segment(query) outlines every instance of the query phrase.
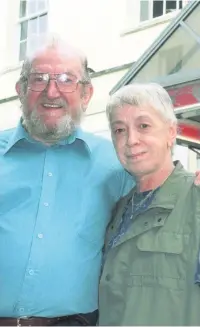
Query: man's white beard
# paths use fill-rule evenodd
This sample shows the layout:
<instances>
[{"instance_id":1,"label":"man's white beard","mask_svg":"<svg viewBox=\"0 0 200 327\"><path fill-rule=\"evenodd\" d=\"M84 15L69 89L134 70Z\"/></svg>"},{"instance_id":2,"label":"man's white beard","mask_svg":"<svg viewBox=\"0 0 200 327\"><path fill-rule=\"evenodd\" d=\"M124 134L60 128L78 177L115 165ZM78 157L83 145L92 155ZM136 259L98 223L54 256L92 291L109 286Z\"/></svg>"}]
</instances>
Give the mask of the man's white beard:
<instances>
[{"instance_id":1,"label":"man's white beard","mask_svg":"<svg viewBox=\"0 0 200 327\"><path fill-rule=\"evenodd\" d=\"M57 143L60 140L66 138L73 133L82 120L82 112L81 108L74 119L67 113L57 121L54 125L48 126L43 122L42 117L37 113L36 109L30 112L27 111L25 105L22 110L23 125L29 134L34 138L43 141L44 143L51 144Z\"/></svg>"}]
</instances>

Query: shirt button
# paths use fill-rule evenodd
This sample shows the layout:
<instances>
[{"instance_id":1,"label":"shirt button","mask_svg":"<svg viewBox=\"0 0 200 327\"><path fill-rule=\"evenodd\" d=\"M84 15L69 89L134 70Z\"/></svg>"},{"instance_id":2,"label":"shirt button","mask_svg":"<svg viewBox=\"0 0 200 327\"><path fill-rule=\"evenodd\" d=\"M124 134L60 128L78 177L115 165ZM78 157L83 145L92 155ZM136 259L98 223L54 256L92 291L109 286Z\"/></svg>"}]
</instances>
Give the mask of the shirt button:
<instances>
[{"instance_id":1,"label":"shirt button","mask_svg":"<svg viewBox=\"0 0 200 327\"><path fill-rule=\"evenodd\" d=\"M19 312L22 313L24 312L24 308L19 308Z\"/></svg>"},{"instance_id":2,"label":"shirt button","mask_svg":"<svg viewBox=\"0 0 200 327\"><path fill-rule=\"evenodd\" d=\"M107 280L105 281L110 281L111 277L110 274L107 274L105 278Z\"/></svg>"},{"instance_id":3,"label":"shirt button","mask_svg":"<svg viewBox=\"0 0 200 327\"><path fill-rule=\"evenodd\" d=\"M48 174L49 177L52 177L53 175L50 171Z\"/></svg>"},{"instance_id":4,"label":"shirt button","mask_svg":"<svg viewBox=\"0 0 200 327\"><path fill-rule=\"evenodd\" d=\"M48 207L49 205L49 203L48 202L44 202L44 206Z\"/></svg>"},{"instance_id":5,"label":"shirt button","mask_svg":"<svg viewBox=\"0 0 200 327\"><path fill-rule=\"evenodd\" d=\"M43 234L41 233L40 233L36 236L38 236L38 238L42 239L43 238Z\"/></svg>"},{"instance_id":6,"label":"shirt button","mask_svg":"<svg viewBox=\"0 0 200 327\"><path fill-rule=\"evenodd\" d=\"M29 271L29 275L34 275L34 270L30 269Z\"/></svg>"}]
</instances>

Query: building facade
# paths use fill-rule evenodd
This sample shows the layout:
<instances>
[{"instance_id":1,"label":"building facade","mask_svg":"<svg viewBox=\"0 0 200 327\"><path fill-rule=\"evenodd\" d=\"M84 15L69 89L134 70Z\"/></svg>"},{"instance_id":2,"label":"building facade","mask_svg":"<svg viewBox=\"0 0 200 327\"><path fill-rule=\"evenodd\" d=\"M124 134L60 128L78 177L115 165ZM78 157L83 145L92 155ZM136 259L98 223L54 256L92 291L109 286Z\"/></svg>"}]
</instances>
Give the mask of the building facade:
<instances>
[{"instance_id":1,"label":"building facade","mask_svg":"<svg viewBox=\"0 0 200 327\"><path fill-rule=\"evenodd\" d=\"M20 105L15 92L15 84L19 76L22 63L26 53L30 53L42 43L43 37L46 33L56 33L68 42L81 48L88 56L89 67L94 71L91 75L95 91L83 123L83 129L109 137L109 130L105 112L105 106L110 91L123 79L157 39L173 22L189 4L189 0L160 0L108 0L84 0L76 0L72 1L66 0L7 0L2 3L0 15L1 38L0 65L0 130L16 126L20 115ZM166 70L170 70L175 59L181 57L182 49L173 42L174 51L169 52L166 48L159 56L159 75L162 76ZM187 144L180 144L175 151L175 157L180 159L189 170L196 170L198 165L197 154L187 148ZM150 65L150 70L156 68Z\"/></svg>"}]
</instances>

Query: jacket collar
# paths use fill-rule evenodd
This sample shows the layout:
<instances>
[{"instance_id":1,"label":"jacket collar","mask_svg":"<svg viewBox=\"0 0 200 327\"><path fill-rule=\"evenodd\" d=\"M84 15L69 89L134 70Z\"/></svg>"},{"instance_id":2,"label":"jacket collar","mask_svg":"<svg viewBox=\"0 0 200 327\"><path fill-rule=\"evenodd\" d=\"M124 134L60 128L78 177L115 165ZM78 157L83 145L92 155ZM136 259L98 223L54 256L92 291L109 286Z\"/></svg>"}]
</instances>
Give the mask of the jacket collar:
<instances>
[{"instance_id":1,"label":"jacket collar","mask_svg":"<svg viewBox=\"0 0 200 327\"><path fill-rule=\"evenodd\" d=\"M193 174L189 174L183 167L179 160L174 162L175 166L175 167L173 171L157 192L149 208L158 206L161 207L168 209L173 209L177 200L184 188L184 185L187 180L193 176Z\"/></svg>"},{"instance_id":2,"label":"jacket collar","mask_svg":"<svg viewBox=\"0 0 200 327\"><path fill-rule=\"evenodd\" d=\"M187 179L192 177L193 175L192 173L190 174L184 169L180 161L174 161L175 168L174 169L167 179L156 193L156 195L153 199L151 204L148 208L158 207L162 207L168 209L173 209L179 195L182 190ZM124 198L125 201L122 203L126 203L129 198L130 200L133 194L136 190L136 185Z\"/></svg>"}]
</instances>

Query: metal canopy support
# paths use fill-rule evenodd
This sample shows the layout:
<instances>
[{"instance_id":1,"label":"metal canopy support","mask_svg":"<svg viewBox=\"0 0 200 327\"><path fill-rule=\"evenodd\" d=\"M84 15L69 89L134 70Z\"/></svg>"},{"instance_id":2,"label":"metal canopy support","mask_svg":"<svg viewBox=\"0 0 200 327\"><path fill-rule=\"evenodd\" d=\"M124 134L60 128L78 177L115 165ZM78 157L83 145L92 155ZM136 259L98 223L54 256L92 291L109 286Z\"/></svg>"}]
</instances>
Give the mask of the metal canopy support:
<instances>
[{"instance_id":1,"label":"metal canopy support","mask_svg":"<svg viewBox=\"0 0 200 327\"><path fill-rule=\"evenodd\" d=\"M189 149L195 153L199 156L200 156L200 151L194 147L189 145L188 148Z\"/></svg>"},{"instance_id":2,"label":"metal canopy support","mask_svg":"<svg viewBox=\"0 0 200 327\"><path fill-rule=\"evenodd\" d=\"M188 33L193 37L191 38L194 38L196 42L200 45L200 36L195 32L183 21L181 21L180 24L181 27Z\"/></svg>"},{"instance_id":3,"label":"metal canopy support","mask_svg":"<svg viewBox=\"0 0 200 327\"><path fill-rule=\"evenodd\" d=\"M165 87L175 86L180 84L187 83L191 81L195 81L200 79L200 69L197 69L193 70L189 71L191 72L180 71L180 72L169 75L161 76L163 77L152 78L151 81L152 82L158 83Z\"/></svg>"}]
</instances>

